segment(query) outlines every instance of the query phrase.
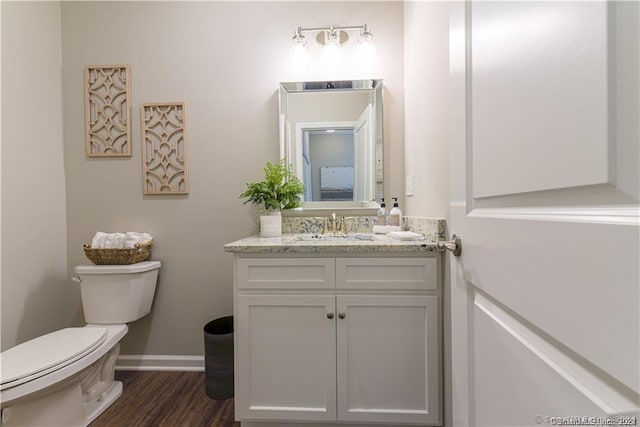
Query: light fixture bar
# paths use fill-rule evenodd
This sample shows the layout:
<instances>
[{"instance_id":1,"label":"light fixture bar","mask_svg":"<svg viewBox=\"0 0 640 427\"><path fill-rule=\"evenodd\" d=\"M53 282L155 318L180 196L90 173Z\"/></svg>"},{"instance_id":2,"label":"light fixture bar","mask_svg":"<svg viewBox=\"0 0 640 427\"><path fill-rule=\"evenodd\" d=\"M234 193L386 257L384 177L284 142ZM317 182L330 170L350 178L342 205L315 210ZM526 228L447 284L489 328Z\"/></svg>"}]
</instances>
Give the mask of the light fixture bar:
<instances>
[{"instance_id":1,"label":"light fixture bar","mask_svg":"<svg viewBox=\"0 0 640 427\"><path fill-rule=\"evenodd\" d=\"M309 32L325 31L342 30L355 30L359 29L361 30L368 31L368 26L366 24L358 26L336 26L320 27L308 28L298 27L296 33Z\"/></svg>"},{"instance_id":2,"label":"light fixture bar","mask_svg":"<svg viewBox=\"0 0 640 427\"><path fill-rule=\"evenodd\" d=\"M294 46L306 46L306 37L302 34L313 32L317 33L315 38L317 43L321 46L326 46L329 44L336 44L341 46L347 43L350 37L348 31L359 30L359 42L365 42L371 44L372 39L372 35L367 24L356 26L335 26L331 25L326 27L311 27L307 28L299 27L294 31L294 35L292 39Z\"/></svg>"}]
</instances>

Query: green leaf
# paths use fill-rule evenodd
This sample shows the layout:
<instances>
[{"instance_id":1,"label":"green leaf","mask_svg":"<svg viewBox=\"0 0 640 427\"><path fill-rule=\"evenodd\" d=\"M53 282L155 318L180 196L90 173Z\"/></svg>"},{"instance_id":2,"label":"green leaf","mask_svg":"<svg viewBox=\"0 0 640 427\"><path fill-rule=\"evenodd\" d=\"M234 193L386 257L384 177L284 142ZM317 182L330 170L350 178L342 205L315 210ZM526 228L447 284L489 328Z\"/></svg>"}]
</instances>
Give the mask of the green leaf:
<instances>
[{"instance_id":1,"label":"green leaf","mask_svg":"<svg viewBox=\"0 0 640 427\"><path fill-rule=\"evenodd\" d=\"M302 206L300 195L304 193L304 186L297 177L293 174L291 165L286 165L284 159L278 163L274 163L267 161L264 169L265 181L254 183L247 183L247 189L238 197L246 199L243 204L250 203L257 205L263 205L266 210L273 210L292 209Z\"/></svg>"}]
</instances>

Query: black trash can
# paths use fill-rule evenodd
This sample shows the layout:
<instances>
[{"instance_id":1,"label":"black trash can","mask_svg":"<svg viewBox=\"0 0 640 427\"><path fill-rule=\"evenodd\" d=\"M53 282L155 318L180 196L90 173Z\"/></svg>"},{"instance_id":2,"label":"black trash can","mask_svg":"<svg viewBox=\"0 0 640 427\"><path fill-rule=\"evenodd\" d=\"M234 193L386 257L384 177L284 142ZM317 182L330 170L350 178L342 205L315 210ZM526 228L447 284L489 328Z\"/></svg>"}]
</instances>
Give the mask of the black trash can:
<instances>
[{"instance_id":1,"label":"black trash can","mask_svg":"<svg viewBox=\"0 0 640 427\"><path fill-rule=\"evenodd\" d=\"M227 399L233 397L234 393L234 349L233 326L233 316L228 316L213 320L204 326L205 360L205 375L206 393L209 398L220 400Z\"/></svg>"}]
</instances>

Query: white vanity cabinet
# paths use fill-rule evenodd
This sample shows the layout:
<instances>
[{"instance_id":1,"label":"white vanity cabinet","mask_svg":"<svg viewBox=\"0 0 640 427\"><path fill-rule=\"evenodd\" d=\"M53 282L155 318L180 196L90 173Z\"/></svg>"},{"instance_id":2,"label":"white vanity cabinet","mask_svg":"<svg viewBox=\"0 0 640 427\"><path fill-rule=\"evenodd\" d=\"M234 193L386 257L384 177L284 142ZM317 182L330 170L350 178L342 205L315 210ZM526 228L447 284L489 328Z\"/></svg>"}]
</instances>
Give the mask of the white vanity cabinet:
<instances>
[{"instance_id":1,"label":"white vanity cabinet","mask_svg":"<svg viewBox=\"0 0 640 427\"><path fill-rule=\"evenodd\" d=\"M245 426L331 426L379 424L397 425L442 425L441 322L440 256L435 253L385 254L346 254L236 254L234 258L235 338L235 398L236 418Z\"/></svg>"}]
</instances>

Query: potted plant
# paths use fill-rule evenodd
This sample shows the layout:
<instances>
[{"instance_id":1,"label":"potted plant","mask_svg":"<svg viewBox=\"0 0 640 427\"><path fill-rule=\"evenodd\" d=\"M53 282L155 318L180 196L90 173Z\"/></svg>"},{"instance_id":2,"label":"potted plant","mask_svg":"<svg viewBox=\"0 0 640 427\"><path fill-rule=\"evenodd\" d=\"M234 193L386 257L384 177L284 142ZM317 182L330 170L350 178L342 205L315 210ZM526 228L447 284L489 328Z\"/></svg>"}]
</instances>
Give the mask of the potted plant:
<instances>
[{"instance_id":1,"label":"potted plant","mask_svg":"<svg viewBox=\"0 0 640 427\"><path fill-rule=\"evenodd\" d=\"M265 177L264 181L253 183L247 183L247 189L240 196L240 198L246 198L245 204L250 202L255 205L261 206L267 211L267 215L260 216L260 233L261 237L277 237L281 236L281 210L300 207L302 203L299 196L304 193L304 186L291 170L290 165L286 165L285 161L281 160L278 164L267 161L264 169Z\"/></svg>"}]
</instances>

